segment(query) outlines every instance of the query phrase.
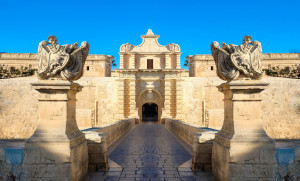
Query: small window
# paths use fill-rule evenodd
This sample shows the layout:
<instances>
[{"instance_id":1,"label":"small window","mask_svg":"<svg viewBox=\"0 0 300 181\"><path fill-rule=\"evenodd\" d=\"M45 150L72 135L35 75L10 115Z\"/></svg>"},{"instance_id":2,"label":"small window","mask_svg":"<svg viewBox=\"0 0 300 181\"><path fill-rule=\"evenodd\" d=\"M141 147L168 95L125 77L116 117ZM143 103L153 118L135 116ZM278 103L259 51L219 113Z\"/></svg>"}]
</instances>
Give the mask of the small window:
<instances>
[{"instance_id":1,"label":"small window","mask_svg":"<svg viewBox=\"0 0 300 181\"><path fill-rule=\"evenodd\" d=\"M214 69L213 65L212 67L211 65L211 71L215 70Z\"/></svg>"},{"instance_id":2,"label":"small window","mask_svg":"<svg viewBox=\"0 0 300 181\"><path fill-rule=\"evenodd\" d=\"M147 59L147 69L153 69L153 59Z\"/></svg>"},{"instance_id":3,"label":"small window","mask_svg":"<svg viewBox=\"0 0 300 181\"><path fill-rule=\"evenodd\" d=\"M87 66L87 71L89 71L89 66Z\"/></svg>"}]
</instances>

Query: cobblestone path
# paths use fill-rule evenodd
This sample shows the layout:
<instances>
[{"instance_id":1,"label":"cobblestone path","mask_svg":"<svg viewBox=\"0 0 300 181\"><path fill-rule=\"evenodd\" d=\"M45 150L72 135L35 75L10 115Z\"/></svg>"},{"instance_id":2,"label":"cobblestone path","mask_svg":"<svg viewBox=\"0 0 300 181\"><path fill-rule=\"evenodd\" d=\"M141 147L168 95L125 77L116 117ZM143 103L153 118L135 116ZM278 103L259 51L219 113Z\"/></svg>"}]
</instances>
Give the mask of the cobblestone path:
<instances>
[{"instance_id":1,"label":"cobblestone path","mask_svg":"<svg viewBox=\"0 0 300 181\"><path fill-rule=\"evenodd\" d=\"M190 168L192 155L167 131L163 124L147 123L137 125L131 133L109 154L110 164L110 168L108 172L104 173L89 173L89 180L105 180L112 181L110 180L143 181L154 181L158 180L165 181L163 180L178 181L184 180L188 181L199 180L204 181L211 180L211 173L199 172L192 172Z\"/></svg>"}]
</instances>

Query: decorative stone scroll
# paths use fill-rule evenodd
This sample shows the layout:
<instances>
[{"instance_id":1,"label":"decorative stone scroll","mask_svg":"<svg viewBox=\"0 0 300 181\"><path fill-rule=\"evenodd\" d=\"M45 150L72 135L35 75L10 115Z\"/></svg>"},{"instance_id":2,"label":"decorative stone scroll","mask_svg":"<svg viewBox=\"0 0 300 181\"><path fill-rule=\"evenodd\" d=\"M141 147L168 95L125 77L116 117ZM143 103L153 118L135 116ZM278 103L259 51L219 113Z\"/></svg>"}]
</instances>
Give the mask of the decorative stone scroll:
<instances>
[{"instance_id":1,"label":"decorative stone scroll","mask_svg":"<svg viewBox=\"0 0 300 181\"><path fill-rule=\"evenodd\" d=\"M57 37L53 35L48 37L49 42L45 40L39 43L38 53L38 57L39 63L37 75L38 78L43 80L48 79L61 79L71 81L76 80L82 77L83 73L84 64L89 52L89 45L85 40L78 49L78 42L72 45L68 44L62 46L57 43Z\"/></svg>"},{"instance_id":2,"label":"decorative stone scroll","mask_svg":"<svg viewBox=\"0 0 300 181\"><path fill-rule=\"evenodd\" d=\"M261 64L262 56L262 50L261 43L257 41L252 41L251 43L252 37L247 35L243 38L243 43L239 46L231 44L222 43L222 48L220 47L218 42L214 41L211 45L211 52L216 64L218 77L224 80L230 81L242 78L247 78L254 79L258 80L262 78L264 73L262 70L262 62Z\"/></svg>"}]
</instances>

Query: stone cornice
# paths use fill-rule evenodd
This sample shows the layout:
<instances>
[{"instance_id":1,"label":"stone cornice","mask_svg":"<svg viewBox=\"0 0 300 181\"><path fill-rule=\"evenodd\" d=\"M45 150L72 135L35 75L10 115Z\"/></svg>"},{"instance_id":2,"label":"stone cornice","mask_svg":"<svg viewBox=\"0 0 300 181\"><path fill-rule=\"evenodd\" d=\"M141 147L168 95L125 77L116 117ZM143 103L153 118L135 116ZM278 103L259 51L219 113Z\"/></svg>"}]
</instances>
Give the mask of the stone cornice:
<instances>
[{"instance_id":1,"label":"stone cornice","mask_svg":"<svg viewBox=\"0 0 300 181\"><path fill-rule=\"evenodd\" d=\"M300 53L266 53L268 54L263 54L263 60L300 60ZM190 62L199 61L214 61L212 55L206 54L198 54L194 55L190 55L186 57Z\"/></svg>"},{"instance_id":2,"label":"stone cornice","mask_svg":"<svg viewBox=\"0 0 300 181\"><path fill-rule=\"evenodd\" d=\"M0 53L0 60L37 60L37 54L33 53ZM92 55L88 55L87 60L98 61L109 61L113 59L115 57L111 55L97 54L90 54Z\"/></svg>"}]
</instances>

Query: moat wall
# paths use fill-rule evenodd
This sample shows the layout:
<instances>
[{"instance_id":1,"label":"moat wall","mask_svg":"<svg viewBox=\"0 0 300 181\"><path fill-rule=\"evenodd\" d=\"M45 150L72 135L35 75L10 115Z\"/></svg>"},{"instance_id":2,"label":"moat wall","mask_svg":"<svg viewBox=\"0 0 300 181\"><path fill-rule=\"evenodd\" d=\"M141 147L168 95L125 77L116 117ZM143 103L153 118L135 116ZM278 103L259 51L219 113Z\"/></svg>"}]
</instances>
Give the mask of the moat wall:
<instances>
[{"instance_id":1,"label":"moat wall","mask_svg":"<svg viewBox=\"0 0 300 181\"><path fill-rule=\"evenodd\" d=\"M36 77L28 77L24 78L1 79L0 84L0 139L27 138L31 136L36 128L38 117L37 113L38 109L37 92L31 87L30 83L35 82ZM267 89L263 92L262 113L263 126L269 136L273 138L300 138L300 124L298 120L300 120L300 91L299 87L300 83L300 79L294 79L266 77L264 80L270 83ZM89 128L95 126L99 126L114 122L122 119L117 108L117 94L118 94L116 78L110 77L83 77L78 83L84 87L81 92L77 94L77 108L76 117L77 123L80 129ZM209 78L199 77L185 77L183 83L183 98L182 105L177 105L177 107L182 107L183 120L191 124L199 126L206 126L211 128L220 129L223 123L224 110L223 94L219 92L216 86L224 82L218 78L214 77Z\"/></svg>"}]
</instances>

